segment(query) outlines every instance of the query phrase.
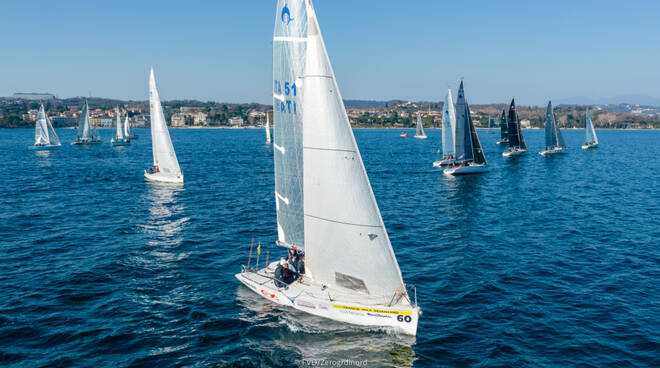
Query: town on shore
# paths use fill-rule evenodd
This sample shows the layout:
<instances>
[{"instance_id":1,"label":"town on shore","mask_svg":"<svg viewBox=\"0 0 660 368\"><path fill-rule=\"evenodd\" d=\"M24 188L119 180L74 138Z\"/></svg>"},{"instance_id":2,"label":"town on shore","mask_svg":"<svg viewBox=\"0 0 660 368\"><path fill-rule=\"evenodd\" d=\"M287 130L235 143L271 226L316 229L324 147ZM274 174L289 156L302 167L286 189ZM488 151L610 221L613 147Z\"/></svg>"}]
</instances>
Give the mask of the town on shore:
<instances>
[{"instance_id":1,"label":"town on shore","mask_svg":"<svg viewBox=\"0 0 660 368\"><path fill-rule=\"evenodd\" d=\"M126 101L94 97L79 97L60 99L54 95L45 93L17 93L10 97L0 97L0 128L32 128L37 118L39 106L42 102L55 128L75 127L85 100L89 103L91 124L100 128L113 126L116 106L120 107L122 115L127 115L133 127L149 127L149 101ZM272 106L258 103L240 103L204 102L193 100L172 100L162 102L168 126L175 128L211 128L215 127L240 128L261 126L265 124L267 114L272 114ZM442 124L443 102L383 101L346 100L345 105L350 122L355 128L414 128L416 117L419 113L426 128L439 128ZM591 105L592 117L596 128L619 129L660 129L660 107L627 104ZM507 104L492 104L470 105L472 119L477 127L497 127L502 112ZM584 128L586 105L558 105L555 109L560 128ZM517 105L522 128L541 128L545 125L546 106L525 106Z\"/></svg>"}]
</instances>

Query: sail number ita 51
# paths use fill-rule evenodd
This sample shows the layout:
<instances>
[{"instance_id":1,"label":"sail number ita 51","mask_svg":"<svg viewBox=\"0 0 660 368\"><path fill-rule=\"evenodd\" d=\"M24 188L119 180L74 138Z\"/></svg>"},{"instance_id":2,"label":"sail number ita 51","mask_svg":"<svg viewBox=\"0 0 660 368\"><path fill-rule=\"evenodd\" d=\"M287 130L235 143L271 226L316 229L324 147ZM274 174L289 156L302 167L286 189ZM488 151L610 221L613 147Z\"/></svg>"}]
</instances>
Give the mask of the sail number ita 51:
<instances>
[{"instance_id":1,"label":"sail number ita 51","mask_svg":"<svg viewBox=\"0 0 660 368\"><path fill-rule=\"evenodd\" d=\"M277 100L278 110L283 113L296 114L297 112L297 105L295 99L297 96L297 89L296 84L292 82L284 81L274 80L274 91L275 99Z\"/></svg>"}]
</instances>

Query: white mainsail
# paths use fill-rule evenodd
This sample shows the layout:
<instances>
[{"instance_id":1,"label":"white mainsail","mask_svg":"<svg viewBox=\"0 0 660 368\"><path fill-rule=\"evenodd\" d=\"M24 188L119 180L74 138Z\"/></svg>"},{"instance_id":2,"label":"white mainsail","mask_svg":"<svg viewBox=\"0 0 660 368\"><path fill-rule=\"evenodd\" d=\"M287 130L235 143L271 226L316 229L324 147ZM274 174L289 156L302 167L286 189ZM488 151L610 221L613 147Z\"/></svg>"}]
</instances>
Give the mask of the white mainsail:
<instances>
[{"instance_id":1,"label":"white mainsail","mask_svg":"<svg viewBox=\"0 0 660 368\"><path fill-rule=\"evenodd\" d=\"M44 107L42 103L39 110L37 120L35 126L35 145L50 145L49 131L47 123L47 119Z\"/></svg>"},{"instance_id":2,"label":"white mainsail","mask_svg":"<svg viewBox=\"0 0 660 368\"><path fill-rule=\"evenodd\" d=\"M151 127L152 144L153 162L154 166L158 167L159 171L165 175L174 177L181 176L181 171L178 162L170 137L156 86L154 71L152 67L150 71L149 89L150 105Z\"/></svg>"},{"instance_id":3,"label":"white mainsail","mask_svg":"<svg viewBox=\"0 0 660 368\"><path fill-rule=\"evenodd\" d=\"M306 269L313 279L323 284L365 293L374 297L391 298L398 293L406 293L400 270L389 240L358 149L323 41L314 9L308 0L307 5L307 19L308 25L304 80L302 89L303 101L302 115L304 206L304 231L306 262ZM278 120L276 125L283 125Z\"/></svg>"},{"instance_id":4,"label":"white mainsail","mask_svg":"<svg viewBox=\"0 0 660 368\"><path fill-rule=\"evenodd\" d=\"M598 140L596 134L593 123L591 118L590 109L591 108L587 107L586 112L586 143L589 144L589 143L598 144Z\"/></svg>"},{"instance_id":5,"label":"white mainsail","mask_svg":"<svg viewBox=\"0 0 660 368\"><path fill-rule=\"evenodd\" d=\"M421 114L419 111L417 115L416 128L416 136L421 137L425 137L426 135L424 131L423 124L421 118Z\"/></svg>"},{"instance_id":6,"label":"white mainsail","mask_svg":"<svg viewBox=\"0 0 660 368\"><path fill-rule=\"evenodd\" d=\"M451 93L451 89L448 89L444 104L442 126L442 143L443 157L446 157L450 155L454 155L454 132L456 124L456 117L455 110Z\"/></svg>"},{"instance_id":7,"label":"white mainsail","mask_svg":"<svg viewBox=\"0 0 660 368\"><path fill-rule=\"evenodd\" d=\"M116 134L115 139L118 140L123 140L124 138L121 120L119 106L117 106L115 110L116 118Z\"/></svg>"},{"instance_id":8,"label":"white mainsail","mask_svg":"<svg viewBox=\"0 0 660 368\"><path fill-rule=\"evenodd\" d=\"M130 137L130 132L128 114L125 118L123 128L124 135L126 138Z\"/></svg>"},{"instance_id":9,"label":"white mainsail","mask_svg":"<svg viewBox=\"0 0 660 368\"><path fill-rule=\"evenodd\" d=\"M265 126L266 132L266 141L267 143L271 143L271 135L269 118L269 114L267 111L266 116L266 128Z\"/></svg>"},{"instance_id":10,"label":"white mainsail","mask_svg":"<svg viewBox=\"0 0 660 368\"><path fill-rule=\"evenodd\" d=\"M80 116L78 128L78 140L89 140L92 138L91 133L89 113L89 108L88 103L86 100Z\"/></svg>"}]
</instances>

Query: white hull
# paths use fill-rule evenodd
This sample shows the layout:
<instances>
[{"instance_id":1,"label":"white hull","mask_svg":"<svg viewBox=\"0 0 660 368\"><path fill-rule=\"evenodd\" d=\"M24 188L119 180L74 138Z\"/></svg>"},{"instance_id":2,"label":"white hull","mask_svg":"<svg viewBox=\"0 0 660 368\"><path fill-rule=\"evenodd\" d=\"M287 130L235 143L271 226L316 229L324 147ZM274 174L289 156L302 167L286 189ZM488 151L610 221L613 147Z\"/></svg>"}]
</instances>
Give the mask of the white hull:
<instances>
[{"instance_id":1,"label":"white hull","mask_svg":"<svg viewBox=\"0 0 660 368\"><path fill-rule=\"evenodd\" d=\"M474 174L485 173L489 171L486 165L472 165L468 166L450 167L443 170L443 173L449 175L461 175Z\"/></svg>"},{"instance_id":2,"label":"white hull","mask_svg":"<svg viewBox=\"0 0 660 368\"><path fill-rule=\"evenodd\" d=\"M427 139L428 137L426 135L422 136L415 135L414 138L417 139Z\"/></svg>"},{"instance_id":3,"label":"white hull","mask_svg":"<svg viewBox=\"0 0 660 368\"><path fill-rule=\"evenodd\" d=\"M436 161L433 164L434 167L438 167L451 165L456 161L453 159L442 159L444 160Z\"/></svg>"},{"instance_id":4,"label":"white hull","mask_svg":"<svg viewBox=\"0 0 660 368\"><path fill-rule=\"evenodd\" d=\"M60 149L61 145L48 145L46 146L29 146L28 148L31 150L53 150Z\"/></svg>"},{"instance_id":5,"label":"white hull","mask_svg":"<svg viewBox=\"0 0 660 368\"><path fill-rule=\"evenodd\" d=\"M587 145L589 144L582 145L582 147L581 148L586 150L587 149L596 148L598 147L598 143L594 144L591 144Z\"/></svg>"},{"instance_id":6,"label":"white hull","mask_svg":"<svg viewBox=\"0 0 660 368\"><path fill-rule=\"evenodd\" d=\"M527 152L527 150L516 150L514 151L506 151L502 153L502 156L507 157L518 156L525 155Z\"/></svg>"},{"instance_id":7,"label":"white hull","mask_svg":"<svg viewBox=\"0 0 660 368\"><path fill-rule=\"evenodd\" d=\"M183 182L183 177L182 173L180 176L175 177L163 174L162 172L150 173L145 170L144 173L145 178L150 181L156 182L171 183L182 184Z\"/></svg>"},{"instance_id":8,"label":"white hull","mask_svg":"<svg viewBox=\"0 0 660 368\"><path fill-rule=\"evenodd\" d=\"M561 148L557 149L546 150L539 152L539 154L544 156L548 155L557 154L563 154L567 152L568 151L564 148Z\"/></svg>"},{"instance_id":9,"label":"white hull","mask_svg":"<svg viewBox=\"0 0 660 368\"><path fill-rule=\"evenodd\" d=\"M386 303L368 305L355 301L356 293L348 294L322 286L306 278L292 283L286 288L277 288L273 282L274 272L277 262L273 262L268 267L256 272L242 272L235 275L238 280L259 295L272 302L289 307L314 315L337 321L358 325L388 328L392 328L409 335L416 335L419 315L422 311L417 307L413 307L404 299L393 305L387 307ZM328 295L332 295L332 301L329 299Z\"/></svg>"},{"instance_id":10,"label":"white hull","mask_svg":"<svg viewBox=\"0 0 660 368\"><path fill-rule=\"evenodd\" d=\"M115 139L111 140L111 145L114 146L127 146L131 144L130 140L113 140Z\"/></svg>"}]
</instances>

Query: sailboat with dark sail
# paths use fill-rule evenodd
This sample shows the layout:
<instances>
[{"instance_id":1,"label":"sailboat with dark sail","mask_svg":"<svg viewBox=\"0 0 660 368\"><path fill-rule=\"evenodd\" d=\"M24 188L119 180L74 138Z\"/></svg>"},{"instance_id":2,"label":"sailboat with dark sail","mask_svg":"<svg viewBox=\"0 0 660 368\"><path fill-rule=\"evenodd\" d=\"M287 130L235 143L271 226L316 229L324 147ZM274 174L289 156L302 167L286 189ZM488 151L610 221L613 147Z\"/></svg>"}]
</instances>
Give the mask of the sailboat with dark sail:
<instances>
[{"instance_id":1,"label":"sailboat with dark sail","mask_svg":"<svg viewBox=\"0 0 660 368\"><path fill-rule=\"evenodd\" d=\"M508 149L501 154L505 157L509 157L522 155L527 153L527 148L522 132L521 126L517 114L515 104L515 99L512 99L509 109L507 128L508 144Z\"/></svg>"},{"instance_id":2,"label":"sailboat with dark sail","mask_svg":"<svg viewBox=\"0 0 660 368\"><path fill-rule=\"evenodd\" d=\"M562 135L557 122L553 109L551 101L549 101L547 108L546 116L545 133L545 141L546 149L539 153L544 156L552 154L566 153L567 149Z\"/></svg>"},{"instance_id":3,"label":"sailboat with dark sail","mask_svg":"<svg viewBox=\"0 0 660 368\"><path fill-rule=\"evenodd\" d=\"M461 82L458 92L456 107L456 124L454 138L454 143L455 161L453 165L442 171L446 174L453 175L458 175L484 173L489 171L483 150L473 123L470 114L469 106L465 97L463 80Z\"/></svg>"},{"instance_id":4,"label":"sailboat with dark sail","mask_svg":"<svg viewBox=\"0 0 660 368\"><path fill-rule=\"evenodd\" d=\"M591 118L590 109L591 108L587 107L586 112L586 124L585 128L586 132L586 139L585 144L580 148L584 149L597 148L599 143L596 134L593 123Z\"/></svg>"},{"instance_id":5,"label":"sailboat with dark sail","mask_svg":"<svg viewBox=\"0 0 660 368\"><path fill-rule=\"evenodd\" d=\"M505 110L503 110L501 115L500 124L501 139L500 140L496 142L497 143L495 144L508 146L508 125Z\"/></svg>"}]
</instances>

